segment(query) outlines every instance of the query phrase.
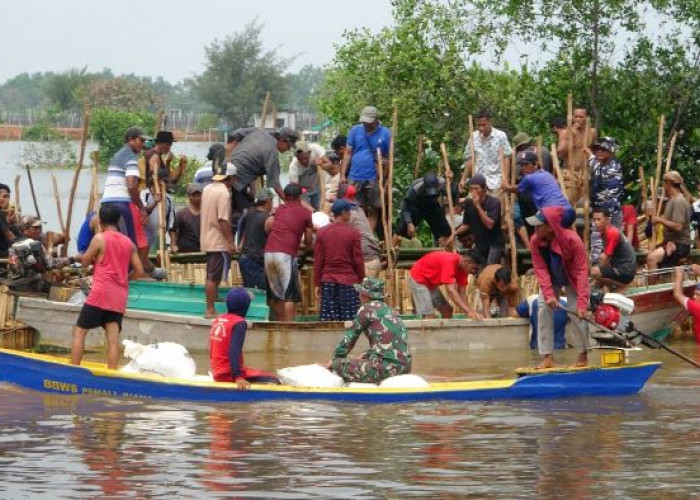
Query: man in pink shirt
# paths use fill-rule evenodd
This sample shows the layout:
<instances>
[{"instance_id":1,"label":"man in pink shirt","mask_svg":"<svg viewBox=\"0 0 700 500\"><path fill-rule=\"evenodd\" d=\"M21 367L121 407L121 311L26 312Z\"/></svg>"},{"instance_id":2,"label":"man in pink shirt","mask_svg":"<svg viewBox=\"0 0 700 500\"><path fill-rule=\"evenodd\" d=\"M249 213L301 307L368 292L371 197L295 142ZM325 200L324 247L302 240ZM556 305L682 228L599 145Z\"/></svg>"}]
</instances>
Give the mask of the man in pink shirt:
<instances>
[{"instance_id":1,"label":"man in pink shirt","mask_svg":"<svg viewBox=\"0 0 700 500\"><path fill-rule=\"evenodd\" d=\"M439 286L445 285L448 294L455 304L463 310L470 318L479 320L483 319L482 315L471 308L465 300L465 295L469 274L476 274L481 263L480 258L477 253L470 253L462 256L456 253L441 251L436 251L426 254L413 264L408 280L414 302L416 314L429 318L434 317L436 308L443 318L452 318L453 309L439 290Z\"/></svg>"},{"instance_id":2,"label":"man in pink shirt","mask_svg":"<svg viewBox=\"0 0 700 500\"><path fill-rule=\"evenodd\" d=\"M136 278L143 274L143 268L135 246L129 238L118 231L118 224L121 213L118 207L113 204L102 204L99 213L99 223L102 231L94 236L88 248L81 258L83 267L94 266L92 287L78 318L72 334L71 363L76 365L80 364L84 350L85 337L89 330L100 326L104 328L108 347L108 368L117 370L119 358L119 337L123 314L126 308L128 296L129 265L134 271L130 278Z\"/></svg>"},{"instance_id":3,"label":"man in pink shirt","mask_svg":"<svg viewBox=\"0 0 700 500\"><path fill-rule=\"evenodd\" d=\"M700 283L696 284L694 289L692 298L686 297L683 290L683 283L685 271L683 267L675 267L675 276L673 296L676 301L689 313L693 320L693 329L696 343L700 345ZM695 276L700 276L700 266L692 263L691 270Z\"/></svg>"},{"instance_id":4,"label":"man in pink shirt","mask_svg":"<svg viewBox=\"0 0 700 500\"><path fill-rule=\"evenodd\" d=\"M536 229L530 240L530 247L535 274L540 288L538 301L541 305L538 314L538 350L543 357L541 363L537 368L551 368L555 366L553 355L554 345L554 311L559 305L559 298L564 288L567 298L567 309L577 314L578 318L571 318L577 334L574 338L576 346L581 349L575 366L584 366L588 364L587 356L589 345L587 324L583 319L587 313L590 291L588 265L588 259L583 242L574 230L560 227L556 235L543 213L540 211L525 220Z\"/></svg>"}]
</instances>

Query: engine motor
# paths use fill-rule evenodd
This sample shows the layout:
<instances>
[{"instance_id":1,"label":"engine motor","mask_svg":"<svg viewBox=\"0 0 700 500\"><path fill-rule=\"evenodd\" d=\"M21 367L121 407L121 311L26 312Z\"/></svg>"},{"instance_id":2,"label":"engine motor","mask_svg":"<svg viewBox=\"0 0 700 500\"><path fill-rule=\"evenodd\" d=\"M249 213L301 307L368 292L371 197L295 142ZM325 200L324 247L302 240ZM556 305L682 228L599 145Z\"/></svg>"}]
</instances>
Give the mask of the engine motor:
<instances>
[{"instance_id":1,"label":"engine motor","mask_svg":"<svg viewBox=\"0 0 700 500\"><path fill-rule=\"evenodd\" d=\"M591 294L590 308L594 314L594 319L597 324L609 331L599 330L590 335L603 346L610 347L628 347L640 344L643 340L630 320L630 316L634 310L634 301L628 297L617 293L607 293L595 292Z\"/></svg>"}]
</instances>

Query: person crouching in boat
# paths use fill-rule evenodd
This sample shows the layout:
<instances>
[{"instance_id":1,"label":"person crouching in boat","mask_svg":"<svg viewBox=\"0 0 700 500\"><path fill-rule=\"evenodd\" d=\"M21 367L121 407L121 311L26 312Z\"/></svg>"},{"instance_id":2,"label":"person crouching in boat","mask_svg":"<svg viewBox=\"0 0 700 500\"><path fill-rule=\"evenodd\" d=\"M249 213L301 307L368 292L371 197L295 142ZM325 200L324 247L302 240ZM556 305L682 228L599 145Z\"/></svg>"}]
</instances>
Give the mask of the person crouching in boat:
<instances>
[{"instance_id":1,"label":"person crouching in boat","mask_svg":"<svg viewBox=\"0 0 700 500\"><path fill-rule=\"evenodd\" d=\"M391 376L410 373L412 360L409 350L407 330L397 312L384 301L384 282L375 278L365 278L362 283L354 285L360 296L361 306L356 315L352 324L336 348L332 360L327 367L348 382L378 383ZM359 358L347 358L362 333L367 337L370 347Z\"/></svg>"},{"instance_id":2,"label":"person crouching in boat","mask_svg":"<svg viewBox=\"0 0 700 500\"><path fill-rule=\"evenodd\" d=\"M279 384L279 380L272 374L249 368L244 365L243 348L247 331L247 323L245 318L251 302L251 294L243 288L233 288L227 294L226 303L228 312L214 319L210 332L210 363L214 380L218 382L235 382L239 390L248 390L251 382Z\"/></svg>"},{"instance_id":3,"label":"person crouching in boat","mask_svg":"<svg viewBox=\"0 0 700 500\"><path fill-rule=\"evenodd\" d=\"M119 358L119 335L128 297L128 281L143 275L142 262L131 239L119 232L118 223L122 213L116 204L101 204L99 212L99 223L101 231L92 238L88 248L81 256L81 262L84 268L94 265L92 286L72 333L71 364L80 365L84 349L85 337L90 329L104 327L108 348L108 368L117 370ZM134 270L130 277L129 266Z\"/></svg>"},{"instance_id":4,"label":"person crouching in boat","mask_svg":"<svg viewBox=\"0 0 700 500\"><path fill-rule=\"evenodd\" d=\"M696 284L694 289L692 298L686 297L683 291L684 267L675 267L675 273L674 288L673 295L675 300L689 313L693 320L693 329L696 343L700 345L700 283ZM696 277L700 276L700 266L693 264L689 267Z\"/></svg>"}]
</instances>

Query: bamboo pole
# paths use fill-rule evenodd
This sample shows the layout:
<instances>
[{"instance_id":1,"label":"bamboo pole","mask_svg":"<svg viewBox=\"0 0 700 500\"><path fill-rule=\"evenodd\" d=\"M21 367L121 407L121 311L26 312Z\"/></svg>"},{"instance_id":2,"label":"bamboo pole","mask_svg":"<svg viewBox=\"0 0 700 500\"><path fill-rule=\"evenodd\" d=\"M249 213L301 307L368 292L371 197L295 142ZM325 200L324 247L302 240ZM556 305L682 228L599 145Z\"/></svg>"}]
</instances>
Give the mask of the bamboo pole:
<instances>
[{"instance_id":1,"label":"bamboo pole","mask_svg":"<svg viewBox=\"0 0 700 500\"><path fill-rule=\"evenodd\" d=\"M34 206L36 213L37 217L41 218L36 196L34 188L32 176L30 167L27 163L25 166L26 168L31 192Z\"/></svg>"},{"instance_id":2,"label":"bamboo pole","mask_svg":"<svg viewBox=\"0 0 700 500\"><path fill-rule=\"evenodd\" d=\"M424 136L421 134L418 139L418 152L416 162L414 168L414 180L419 177L420 167L422 163L423 156L424 140Z\"/></svg>"},{"instance_id":3,"label":"bamboo pole","mask_svg":"<svg viewBox=\"0 0 700 500\"><path fill-rule=\"evenodd\" d=\"M658 199L656 192L657 191L661 176L661 171L663 160L663 147L664 137L665 115L660 116L657 138L657 158L656 173L653 186L652 187L654 193L652 199L653 201L652 214L659 214L661 203ZM654 247L656 242L656 225L652 223L652 239Z\"/></svg>"},{"instance_id":4,"label":"bamboo pole","mask_svg":"<svg viewBox=\"0 0 700 500\"><path fill-rule=\"evenodd\" d=\"M646 180L644 174L644 168L640 165L638 168L639 179L640 185L640 198L642 210L646 210L647 198L647 189Z\"/></svg>"},{"instance_id":5,"label":"bamboo pole","mask_svg":"<svg viewBox=\"0 0 700 500\"><path fill-rule=\"evenodd\" d=\"M570 92L567 96L567 147L567 167L573 172L574 165L573 164L573 118L573 100L572 95ZM569 200L574 204L579 200Z\"/></svg>"},{"instance_id":6,"label":"bamboo pole","mask_svg":"<svg viewBox=\"0 0 700 500\"><path fill-rule=\"evenodd\" d=\"M451 184L452 172L447 153L446 148L444 143L440 143L440 147L445 167L445 172L446 190L448 205L448 210L450 218L450 227L452 228L452 232L454 232L452 226L454 219L454 208L452 196Z\"/></svg>"},{"instance_id":7,"label":"bamboo pole","mask_svg":"<svg viewBox=\"0 0 700 500\"><path fill-rule=\"evenodd\" d=\"M72 219L73 206L79 178L81 170L83 166L85 155L86 143L88 135L88 130L90 119L90 104L86 102L84 107L83 122L78 163L74 172L73 179L69 196L65 227L63 228L64 244L61 250L61 255L65 257L67 255L70 238L70 230Z\"/></svg>"},{"instance_id":8,"label":"bamboo pole","mask_svg":"<svg viewBox=\"0 0 700 500\"><path fill-rule=\"evenodd\" d=\"M66 233L66 229L63 217L59 191L55 174L52 173L52 178L53 190L55 201L57 206L57 210L59 222L62 234L65 235Z\"/></svg>"},{"instance_id":9,"label":"bamboo pole","mask_svg":"<svg viewBox=\"0 0 700 500\"><path fill-rule=\"evenodd\" d=\"M387 240L389 233L386 216L387 211L384 188L384 178L382 164L382 156L380 148L377 148L376 153L378 167L377 170L379 182L381 213L380 214L382 226L384 231L385 243L385 247L387 259L387 275L390 276L393 271L392 255L390 250L391 242ZM394 297L389 297L389 303L393 306Z\"/></svg>"},{"instance_id":10,"label":"bamboo pole","mask_svg":"<svg viewBox=\"0 0 700 500\"><path fill-rule=\"evenodd\" d=\"M508 200L507 215L506 221L508 228L511 251L511 268L512 278L511 282L517 282L518 269L517 266L517 253L516 238L514 220L514 209L516 201L515 193L511 193L506 199ZM511 160L510 183L511 187L516 185L516 156L514 145L511 149ZM538 148L539 156L541 156L541 135L538 139Z\"/></svg>"},{"instance_id":11,"label":"bamboo pole","mask_svg":"<svg viewBox=\"0 0 700 500\"><path fill-rule=\"evenodd\" d=\"M584 204L583 208L584 214L584 248L589 249L591 228L590 225L590 195L589 191L590 185L590 167L587 161L584 161L583 170L583 189L582 189ZM584 143L585 147L589 147L590 143L591 126L590 125L590 117L586 117L586 122L584 136ZM575 204L579 200L573 200ZM574 204L574 210L576 208Z\"/></svg>"},{"instance_id":12,"label":"bamboo pole","mask_svg":"<svg viewBox=\"0 0 700 500\"><path fill-rule=\"evenodd\" d=\"M20 194L20 183L21 177L20 175L16 175L14 179L15 196L15 213L19 216L20 213L21 215Z\"/></svg>"},{"instance_id":13,"label":"bamboo pole","mask_svg":"<svg viewBox=\"0 0 700 500\"><path fill-rule=\"evenodd\" d=\"M260 127L258 128L265 129L265 123L267 114L268 114L271 97L271 95L270 91L266 91L266 96L264 100L263 105L261 112L261 118Z\"/></svg>"},{"instance_id":14,"label":"bamboo pole","mask_svg":"<svg viewBox=\"0 0 700 500\"><path fill-rule=\"evenodd\" d=\"M156 197L161 196L161 199L157 206L159 218L159 247L160 265L164 268L168 269L168 263L166 255L165 244L166 220L165 207L166 203L165 194L165 189L162 189L161 183L159 176L158 168L156 168L153 173L153 184Z\"/></svg>"},{"instance_id":15,"label":"bamboo pole","mask_svg":"<svg viewBox=\"0 0 700 500\"><path fill-rule=\"evenodd\" d=\"M476 159L477 161L476 155L474 137L474 127L473 118L471 113L468 118L469 128L469 144L471 159L471 169L470 176L473 176L476 172Z\"/></svg>"},{"instance_id":16,"label":"bamboo pole","mask_svg":"<svg viewBox=\"0 0 700 500\"><path fill-rule=\"evenodd\" d=\"M555 144L552 144L551 149L551 155L553 167L555 173L561 189L565 197L569 199L568 193L567 193L563 177L562 172L559 165L559 160L557 154L557 149Z\"/></svg>"},{"instance_id":17,"label":"bamboo pole","mask_svg":"<svg viewBox=\"0 0 700 500\"><path fill-rule=\"evenodd\" d=\"M665 173L669 171L671 166L673 156L677 137L677 133L675 131L671 137L670 144L667 157L666 160L665 169L664 171Z\"/></svg>"},{"instance_id":18,"label":"bamboo pole","mask_svg":"<svg viewBox=\"0 0 700 500\"><path fill-rule=\"evenodd\" d=\"M655 208L658 202L657 197L657 189L656 182L654 177L650 177L650 182L652 194L652 201L651 214L654 215L655 213ZM654 250L656 246L656 231L654 222L650 221L652 225L652 235L649 241L649 250L650 252Z\"/></svg>"},{"instance_id":19,"label":"bamboo pole","mask_svg":"<svg viewBox=\"0 0 700 500\"><path fill-rule=\"evenodd\" d=\"M391 266L388 270L390 287L389 291L395 306L400 305L397 303L398 297L398 289L395 285L395 281L394 276L395 272L394 267L393 242L393 188L395 152L395 138L397 133L398 109L394 105L392 116L392 120L391 137L389 147L389 151L387 189L388 190L387 197L388 204L387 213L385 239L387 246L387 253L391 255ZM381 162L378 169L383 170Z\"/></svg>"},{"instance_id":20,"label":"bamboo pole","mask_svg":"<svg viewBox=\"0 0 700 500\"><path fill-rule=\"evenodd\" d=\"M544 169L543 160L543 139L541 135L539 135L536 140L537 148L537 153L538 161L540 168ZM514 169L515 164L513 164L512 168ZM514 181L511 185L515 185Z\"/></svg>"},{"instance_id":21,"label":"bamboo pole","mask_svg":"<svg viewBox=\"0 0 700 500\"><path fill-rule=\"evenodd\" d=\"M99 156L98 151L93 151L90 156L92 161L91 172L91 180L90 201L86 213L86 218L90 213L99 211L99 198L98 175Z\"/></svg>"}]
</instances>

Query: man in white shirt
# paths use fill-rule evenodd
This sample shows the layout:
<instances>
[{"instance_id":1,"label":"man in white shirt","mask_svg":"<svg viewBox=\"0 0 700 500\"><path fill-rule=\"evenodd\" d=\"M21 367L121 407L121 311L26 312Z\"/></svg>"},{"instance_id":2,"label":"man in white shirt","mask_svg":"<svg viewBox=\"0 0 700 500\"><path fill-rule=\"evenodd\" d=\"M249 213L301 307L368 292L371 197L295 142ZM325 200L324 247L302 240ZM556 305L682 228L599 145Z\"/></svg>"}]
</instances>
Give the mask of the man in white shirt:
<instances>
[{"instance_id":1,"label":"man in white shirt","mask_svg":"<svg viewBox=\"0 0 700 500\"><path fill-rule=\"evenodd\" d=\"M507 136L504 132L492 126L492 114L487 110L481 110L476 116L476 122L477 130L473 133L474 152L472 152L471 144L467 144L465 150L465 163L462 177L459 183L459 192L464 192L469 177L481 173L486 179L488 191L493 193L500 189L504 167L506 176L509 176L511 149ZM501 150L503 164L501 164Z\"/></svg>"},{"instance_id":2,"label":"man in white shirt","mask_svg":"<svg viewBox=\"0 0 700 500\"><path fill-rule=\"evenodd\" d=\"M305 191L303 198L306 201L317 211L320 205L320 181L325 184L327 176L323 170L322 179L318 179L318 166L324 162L326 152L324 148L318 144L305 141L298 141L294 150L295 155L289 166L289 182L299 184Z\"/></svg>"}]
</instances>

